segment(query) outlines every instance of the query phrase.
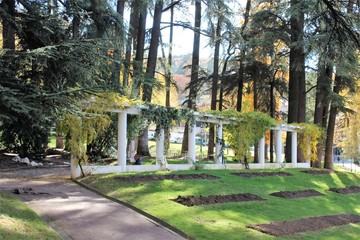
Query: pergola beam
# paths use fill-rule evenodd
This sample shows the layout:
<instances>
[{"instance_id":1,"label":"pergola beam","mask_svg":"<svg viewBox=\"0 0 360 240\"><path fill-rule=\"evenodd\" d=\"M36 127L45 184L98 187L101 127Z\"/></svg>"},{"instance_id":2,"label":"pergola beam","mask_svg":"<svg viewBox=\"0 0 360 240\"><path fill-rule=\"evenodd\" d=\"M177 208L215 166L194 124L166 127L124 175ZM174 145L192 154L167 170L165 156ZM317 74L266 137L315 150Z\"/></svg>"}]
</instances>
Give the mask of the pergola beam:
<instances>
[{"instance_id":1,"label":"pergola beam","mask_svg":"<svg viewBox=\"0 0 360 240\"><path fill-rule=\"evenodd\" d=\"M196 121L217 124L216 133L216 164L223 164L222 158L223 130L223 124L231 124L229 123L241 124L241 122L233 118L225 119L225 117L208 114L202 114L195 111L195 120L193 123L189 123L188 146L188 163L193 165L196 160L196 129L195 131ZM115 109L110 111L118 114L118 165L121 166L121 171L127 171L126 161L127 157L126 153L127 145L127 114L136 115L141 115L142 113L141 107L130 107L132 108L120 109ZM291 138L292 144L292 163L295 168L297 161L297 132L301 127L282 124L271 128L271 130L275 130L275 141L276 161L280 167L282 163L282 150L283 146L282 141L282 131L292 132ZM157 164L161 165L165 164L164 147L164 129L160 129L159 134L156 140L156 154ZM259 143L259 161L260 165L265 166L265 137L262 137Z\"/></svg>"}]
</instances>

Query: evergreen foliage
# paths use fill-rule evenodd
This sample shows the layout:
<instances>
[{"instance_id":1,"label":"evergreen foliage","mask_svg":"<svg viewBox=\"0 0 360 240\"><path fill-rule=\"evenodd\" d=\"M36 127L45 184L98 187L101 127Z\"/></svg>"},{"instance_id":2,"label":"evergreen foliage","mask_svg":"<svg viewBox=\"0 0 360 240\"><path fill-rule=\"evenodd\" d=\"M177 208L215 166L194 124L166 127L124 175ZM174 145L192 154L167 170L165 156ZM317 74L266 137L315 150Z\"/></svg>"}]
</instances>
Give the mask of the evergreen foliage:
<instances>
[{"instance_id":1,"label":"evergreen foliage","mask_svg":"<svg viewBox=\"0 0 360 240\"><path fill-rule=\"evenodd\" d=\"M57 14L48 13L47 4L41 1L19 1L22 7L17 8L17 19L11 22L18 38L16 49L0 49L0 74L1 78L0 85L0 131L3 132L1 138L5 146L10 150L18 151L22 155L32 156L36 153L42 152L47 145L50 128L55 126L57 119L67 112L75 112L80 109L77 106L81 99L87 98L95 92L113 89L111 70L111 64L112 57L108 51L113 43L107 40L86 38L92 22L88 20L88 26L83 26L84 37L80 40L73 39L67 27L71 26L70 22L71 10L64 8L64 12ZM10 17L4 13L4 17ZM1 12L6 11L1 8Z\"/></svg>"},{"instance_id":2,"label":"evergreen foliage","mask_svg":"<svg viewBox=\"0 0 360 240\"><path fill-rule=\"evenodd\" d=\"M73 116L72 122L80 116L82 127L86 118L94 118L105 113L91 108L106 109L117 107L129 100L118 100L118 93L137 99L143 99L150 103L154 92L162 88L155 73L160 68L156 66L159 37L166 27L161 15L170 9L186 12L189 1L89 1L2 0L0 6L1 21L0 80L0 140L8 149L19 152L23 155L34 156L44 151L50 130L61 120ZM206 104L197 100L212 90L212 109L225 108L240 110L253 109L269 113L273 118L288 118L292 122L299 122L312 118L305 115L305 106L310 101L303 96L313 89L327 89L315 97L318 102L307 106L324 106L318 113L322 120L315 122L328 129L326 145L328 149L333 146L331 137L337 112L349 112L347 93L354 91L359 72L359 1L346 1L310 0L243 1L240 15L234 11L241 1L218 0L214 1L196 1L195 26L190 26L186 19L174 20L174 26L182 26L195 31L193 60L188 107L194 109ZM133 139L141 133L138 126L145 126L151 121L160 127L167 128L179 120L179 116L191 114L149 105L147 110L148 118L132 117L129 124L128 139ZM212 74L200 68L200 34L209 38L209 47L215 46L213 66L207 66L214 70ZM93 135L95 140L88 146L88 152L104 152L114 141L106 141L106 134L99 132ZM103 91L115 91L113 97L99 95L98 105L92 105L90 98ZM304 85L310 74L318 76L317 86ZM280 99L289 103L289 110L284 112L277 108ZM151 30L145 28L148 13L153 17L154 23ZM116 119L113 123L102 130L110 133L115 126ZM128 8L131 16L127 27L125 14ZM199 24L205 18L209 20L207 26ZM139 147L148 144L145 136ZM305 58L311 66L304 66ZM242 158L246 152L238 150ZM206 6L201 12L201 5ZM254 139L245 144L251 144Z\"/></svg>"}]
</instances>

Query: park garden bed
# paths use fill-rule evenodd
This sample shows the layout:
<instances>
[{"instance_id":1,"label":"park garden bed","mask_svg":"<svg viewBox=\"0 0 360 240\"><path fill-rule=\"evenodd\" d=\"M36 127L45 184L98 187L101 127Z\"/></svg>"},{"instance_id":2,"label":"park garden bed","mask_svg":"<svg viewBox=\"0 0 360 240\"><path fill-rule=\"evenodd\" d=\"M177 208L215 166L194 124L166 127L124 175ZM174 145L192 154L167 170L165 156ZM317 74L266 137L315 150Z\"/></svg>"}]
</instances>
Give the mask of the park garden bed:
<instances>
[{"instance_id":1,"label":"park garden bed","mask_svg":"<svg viewBox=\"0 0 360 240\"><path fill-rule=\"evenodd\" d=\"M335 172L331 170L303 170L305 171L301 171L301 172L312 175L325 175L330 174Z\"/></svg>"},{"instance_id":2,"label":"park garden bed","mask_svg":"<svg viewBox=\"0 0 360 240\"><path fill-rule=\"evenodd\" d=\"M322 229L331 227L344 225L352 223L360 223L360 216L353 214L338 214L340 215L323 216L306 218L292 221L288 221L276 222L267 224L249 225L248 228L251 228L267 234L270 234L276 236L280 236L291 235L300 233L304 232L315 231Z\"/></svg>"},{"instance_id":3,"label":"park garden bed","mask_svg":"<svg viewBox=\"0 0 360 240\"><path fill-rule=\"evenodd\" d=\"M316 196L323 196L323 194L317 191L310 189L306 189L308 190L289 191L283 191L271 193L270 195L274 196L288 199L299 198L304 198Z\"/></svg>"},{"instance_id":4,"label":"park garden bed","mask_svg":"<svg viewBox=\"0 0 360 240\"><path fill-rule=\"evenodd\" d=\"M153 175L145 175L141 176L135 175L120 177L115 177L116 180L123 182L143 182L150 181L171 180L195 180L193 179L202 180L211 180L218 179L219 177L203 173L201 174L177 174Z\"/></svg>"},{"instance_id":5,"label":"park garden bed","mask_svg":"<svg viewBox=\"0 0 360 240\"><path fill-rule=\"evenodd\" d=\"M303 169L286 169L281 171L267 170L260 171L271 175L276 172L284 172L293 175L289 177L253 177L249 178L241 177L231 174L237 171L221 170L198 170L190 171L147 173L131 173L96 175L92 175L80 180L82 182L114 198L132 205L158 218L179 229L195 239L260 239L271 240L276 239L289 240L294 238L290 235L277 237L248 228L247 226L268 223L286 222L313 217L344 214L352 214L359 215L357 207L360 201L360 194L343 195L340 197L336 194L329 192L329 188L340 188L344 186L356 186L360 181L360 174L335 172L331 175L304 176ZM329 228L317 228L313 231L300 233L302 239L329 239L357 239L360 234L360 224L347 224ZM153 181L127 182L119 182L118 177L141 177L151 175L164 176L174 174L178 175L205 174L210 175L217 178L204 180L190 179L183 181L176 179L165 179ZM324 194L319 198L307 196L301 198L291 199L270 197L270 193L288 191L298 191L300 183L302 189L313 190ZM215 199L218 198L230 198L229 196L238 194L251 194L267 200L239 202ZM199 200L203 201L205 199L216 203L198 205L191 201ZM189 197L192 207L177 203L177 198L185 202ZM255 173L260 172L248 169L247 173Z\"/></svg>"},{"instance_id":6,"label":"park garden bed","mask_svg":"<svg viewBox=\"0 0 360 240\"><path fill-rule=\"evenodd\" d=\"M206 197L200 196L189 196L187 197L179 196L175 199L172 199L176 202L186 206L191 206L206 205L217 204L233 202L239 202L260 201L266 201L266 199L264 199L256 195L249 193L242 193L244 194L240 194L218 195L210 195Z\"/></svg>"},{"instance_id":7,"label":"park garden bed","mask_svg":"<svg viewBox=\"0 0 360 240\"><path fill-rule=\"evenodd\" d=\"M264 177L281 176L292 176L292 174L287 172L234 172L230 174L246 178L260 177Z\"/></svg>"},{"instance_id":8,"label":"park garden bed","mask_svg":"<svg viewBox=\"0 0 360 240\"><path fill-rule=\"evenodd\" d=\"M333 192L335 192L341 194L347 194L360 193L360 187L358 186L348 186L350 187L340 188L330 188L329 190Z\"/></svg>"}]
</instances>

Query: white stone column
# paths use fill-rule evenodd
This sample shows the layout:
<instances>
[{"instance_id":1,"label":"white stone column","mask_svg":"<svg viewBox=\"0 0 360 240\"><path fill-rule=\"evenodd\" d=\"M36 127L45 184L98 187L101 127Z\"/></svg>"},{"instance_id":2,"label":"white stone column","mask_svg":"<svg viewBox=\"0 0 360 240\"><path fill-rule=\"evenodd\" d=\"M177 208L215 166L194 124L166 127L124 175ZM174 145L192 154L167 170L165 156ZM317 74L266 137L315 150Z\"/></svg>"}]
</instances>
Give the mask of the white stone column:
<instances>
[{"instance_id":1,"label":"white stone column","mask_svg":"<svg viewBox=\"0 0 360 240\"><path fill-rule=\"evenodd\" d=\"M164 130L162 127L159 132L156 138L156 164L164 165L165 161L164 154Z\"/></svg>"},{"instance_id":2,"label":"white stone column","mask_svg":"<svg viewBox=\"0 0 360 240\"><path fill-rule=\"evenodd\" d=\"M275 144L276 156L276 160L279 165L281 165L282 161L282 131L280 130L275 130Z\"/></svg>"},{"instance_id":3,"label":"white stone column","mask_svg":"<svg viewBox=\"0 0 360 240\"><path fill-rule=\"evenodd\" d=\"M128 158L130 158L130 161L133 162L136 160L134 158L136 149L135 148L135 140L131 140L130 144L129 145Z\"/></svg>"},{"instance_id":4,"label":"white stone column","mask_svg":"<svg viewBox=\"0 0 360 240\"><path fill-rule=\"evenodd\" d=\"M194 125L191 125L191 123L189 123L188 130L188 162L189 164L193 164L196 160L196 126L195 122Z\"/></svg>"},{"instance_id":5,"label":"white stone column","mask_svg":"<svg viewBox=\"0 0 360 240\"><path fill-rule=\"evenodd\" d=\"M222 151L221 151L223 147L223 142L222 138L223 138L222 126L222 122L219 122L219 124L217 124L216 133L216 144L215 148L216 156L216 162L217 164L221 164L223 163L222 159L223 159Z\"/></svg>"},{"instance_id":6,"label":"white stone column","mask_svg":"<svg viewBox=\"0 0 360 240\"><path fill-rule=\"evenodd\" d=\"M292 131L291 138L291 159L293 167L296 167L297 163L297 133L295 130L293 133Z\"/></svg>"},{"instance_id":7,"label":"white stone column","mask_svg":"<svg viewBox=\"0 0 360 240\"><path fill-rule=\"evenodd\" d=\"M71 155L71 178L74 179L75 179L81 176L81 172L79 164L76 164L76 158L72 153Z\"/></svg>"},{"instance_id":8,"label":"white stone column","mask_svg":"<svg viewBox=\"0 0 360 240\"><path fill-rule=\"evenodd\" d=\"M262 137L259 142L259 163L264 166L265 164L265 137Z\"/></svg>"},{"instance_id":9,"label":"white stone column","mask_svg":"<svg viewBox=\"0 0 360 240\"><path fill-rule=\"evenodd\" d=\"M121 171L125 172L126 170L126 156L127 136L127 114L123 112L119 112L118 115L118 165L121 166Z\"/></svg>"}]
</instances>

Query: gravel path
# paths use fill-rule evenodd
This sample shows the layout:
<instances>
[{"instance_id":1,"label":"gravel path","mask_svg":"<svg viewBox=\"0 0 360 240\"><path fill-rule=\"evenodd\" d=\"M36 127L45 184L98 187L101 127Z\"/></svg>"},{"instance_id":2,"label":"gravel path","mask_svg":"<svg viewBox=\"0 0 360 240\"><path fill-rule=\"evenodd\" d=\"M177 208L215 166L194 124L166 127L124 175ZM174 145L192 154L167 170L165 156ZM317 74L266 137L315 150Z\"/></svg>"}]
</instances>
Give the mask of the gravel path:
<instances>
[{"instance_id":1,"label":"gravel path","mask_svg":"<svg viewBox=\"0 0 360 240\"><path fill-rule=\"evenodd\" d=\"M9 170L9 169L4 170L0 170L0 179L4 178L13 179L18 179L39 180L45 179L47 180L52 179L56 179L69 178L70 174L70 168L69 166L65 167L61 167L55 166L57 167L31 167L17 168Z\"/></svg>"}]
</instances>

